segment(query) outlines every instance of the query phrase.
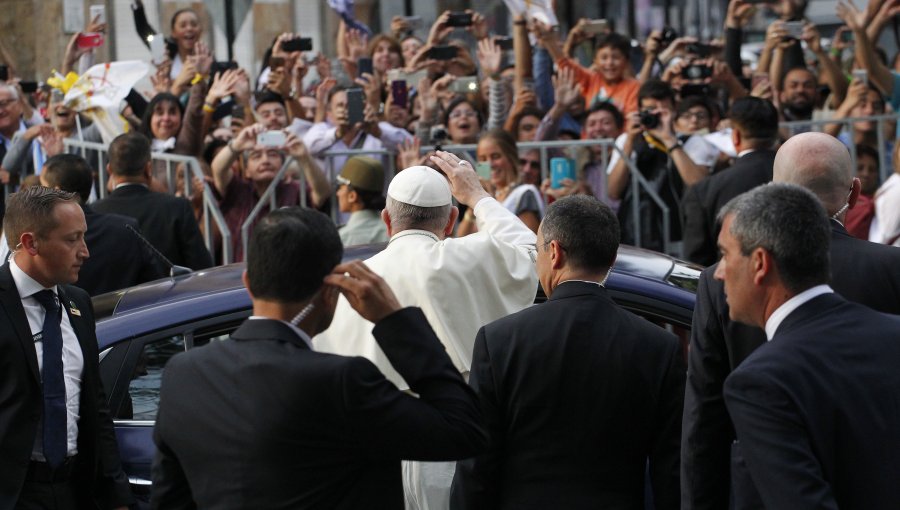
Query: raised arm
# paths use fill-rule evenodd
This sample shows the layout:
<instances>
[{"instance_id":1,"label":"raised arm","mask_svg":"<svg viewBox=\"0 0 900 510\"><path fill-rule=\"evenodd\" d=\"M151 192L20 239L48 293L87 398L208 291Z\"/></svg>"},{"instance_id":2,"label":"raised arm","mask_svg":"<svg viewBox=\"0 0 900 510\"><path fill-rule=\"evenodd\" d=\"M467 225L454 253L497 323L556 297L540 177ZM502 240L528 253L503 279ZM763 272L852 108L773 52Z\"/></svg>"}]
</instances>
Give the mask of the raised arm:
<instances>
[{"instance_id":1,"label":"raised arm","mask_svg":"<svg viewBox=\"0 0 900 510\"><path fill-rule=\"evenodd\" d=\"M261 124L253 124L241 130L227 145L225 149L220 150L213 160L211 164L213 183L220 196L224 196L227 189L234 175L232 168L232 164L235 158L236 158L245 151L251 149L255 146L256 136L265 131L265 127Z\"/></svg>"},{"instance_id":2,"label":"raised arm","mask_svg":"<svg viewBox=\"0 0 900 510\"><path fill-rule=\"evenodd\" d=\"M818 30L811 22L805 25L802 39L807 43L807 47L815 54L819 64L821 76L823 77L834 95L836 100L836 104L840 104L844 99L847 93L847 88L848 84L840 65L829 57L828 53L821 44L821 38Z\"/></svg>"},{"instance_id":3,"label":"raised arm","mask_svg":"<svg viewBox=\"0 0 900 510\"><path fill-rule=\"evenodd\" d=\"M310 196L312 203L308 205L313 208L319 208L331 195L331 187L324 173L312 157L304 143L294 133L288 133L285 147L290 155L295 159L302 169L310 190ZM302 194L307 190L301 190Z\"/></svg>"},{"instance_id":4,"label":"raised arm","mask_svg":"<svg viewBox=\"0 0 900 510\"><path fill-rule=\"evenodd\" d=\"M865 31L867 21L865 13L860 11L852 3L841 0L837 8L837 14L847 25L853 31L856 42L855 52L857 61L868 71L869 80L887 97L893 98L893 93L895 78L891 71L877 57L872 43Z\"/></svg>"}]
</instances>

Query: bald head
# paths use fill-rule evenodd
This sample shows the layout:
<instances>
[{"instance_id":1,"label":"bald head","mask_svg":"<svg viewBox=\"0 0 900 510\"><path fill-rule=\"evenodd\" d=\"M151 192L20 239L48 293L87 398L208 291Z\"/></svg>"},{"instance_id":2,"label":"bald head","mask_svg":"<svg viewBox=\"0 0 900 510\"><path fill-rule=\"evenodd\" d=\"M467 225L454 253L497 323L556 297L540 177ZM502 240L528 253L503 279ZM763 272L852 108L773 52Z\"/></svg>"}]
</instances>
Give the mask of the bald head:
<instances>
[{"instance_id":1,"label":"bald head","mask_svg":"<svg viewBox=\"0 0 900 510\"><path fill-rule=\"evenodd\" d=\"M853 167L848 149L837 139L827 134L810 132L792 136L779 149L774 160L773 177L774 182L795 184L811 191L821 200L829 214L833 214L847 203L849 190L854 180Z\"/></svg>"}]
</instances>

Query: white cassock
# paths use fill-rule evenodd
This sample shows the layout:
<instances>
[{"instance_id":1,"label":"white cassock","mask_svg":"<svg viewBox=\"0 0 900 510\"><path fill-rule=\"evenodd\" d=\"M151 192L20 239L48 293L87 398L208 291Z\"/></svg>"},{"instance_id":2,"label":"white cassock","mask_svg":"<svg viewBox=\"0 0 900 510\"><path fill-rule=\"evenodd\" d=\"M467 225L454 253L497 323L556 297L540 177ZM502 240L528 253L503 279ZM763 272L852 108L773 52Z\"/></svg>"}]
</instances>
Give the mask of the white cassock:
<instances>
[{"instance_id":1,"label":"white cassock","mask_svg":"<svg viewBox=\"0 0 900 510\"><path fill-rule=\"evenodd\" d=\"M393 235L385 250L365 261L366 265L388 283L401 305L420 307L458 370L468 379L476 333L483 325L523 309L533 303L538 283L534 261L536 256L536 236L525 224L493 198L483 198L473 208L479 232L463 237L440 240L433 233L421 230L405 230ZM342 296L338 302L330 328L314 338L316 351L369 358L401 391L410 387L393 368L371 334L374 325L357 314ZM444 509L449 508L449 489L455 463L403 462L407 508ZM422 470L427 472L425 477L419 476Z\"/></svg>"}]
</instances>

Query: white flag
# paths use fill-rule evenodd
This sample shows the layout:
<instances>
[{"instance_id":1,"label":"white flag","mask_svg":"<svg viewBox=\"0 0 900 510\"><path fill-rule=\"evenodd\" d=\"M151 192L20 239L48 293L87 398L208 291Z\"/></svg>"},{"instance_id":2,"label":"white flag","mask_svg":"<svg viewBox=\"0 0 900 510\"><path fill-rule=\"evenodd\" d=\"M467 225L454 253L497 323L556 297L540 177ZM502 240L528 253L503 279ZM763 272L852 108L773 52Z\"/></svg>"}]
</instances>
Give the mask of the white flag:
<instances>
[{"instance_id":1,"label":"white flag","mask_svg":"<svg viewBox=\"0 0 900 510\"><path fill-rule=\"evenodd\" d=\"M551 27L558 25L558 21L551 5L551 0L504 0L504 2L513 14L525 14L526 19L530 19L535 18Z\"/></svg>"}]
</instances>

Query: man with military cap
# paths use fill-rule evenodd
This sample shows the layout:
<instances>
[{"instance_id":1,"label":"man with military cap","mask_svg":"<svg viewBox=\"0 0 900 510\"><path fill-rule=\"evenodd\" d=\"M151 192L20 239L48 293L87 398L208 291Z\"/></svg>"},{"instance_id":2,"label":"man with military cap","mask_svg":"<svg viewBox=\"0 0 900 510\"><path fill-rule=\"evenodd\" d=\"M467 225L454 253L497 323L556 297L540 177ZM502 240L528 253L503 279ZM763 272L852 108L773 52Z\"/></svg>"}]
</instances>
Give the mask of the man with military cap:
<instances>
[{"instance_id":1,"label":"man with military cap","mask_svg":"<svg viewBox=\"0 0 900 510\"><path fill-rule=\"evenodd\" d=\"M384 181L384 171L380 161L369 157L356 156L348 159L337 179L336 195L340 212L351 214L348 222L338 231L344 247L388 241L386 226L381 220L380 211L384 208L385 202L383 195Z\"/></svg>"}]
</instances>

